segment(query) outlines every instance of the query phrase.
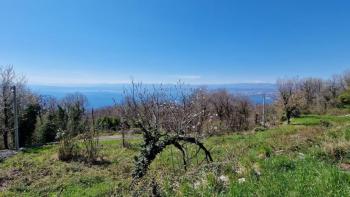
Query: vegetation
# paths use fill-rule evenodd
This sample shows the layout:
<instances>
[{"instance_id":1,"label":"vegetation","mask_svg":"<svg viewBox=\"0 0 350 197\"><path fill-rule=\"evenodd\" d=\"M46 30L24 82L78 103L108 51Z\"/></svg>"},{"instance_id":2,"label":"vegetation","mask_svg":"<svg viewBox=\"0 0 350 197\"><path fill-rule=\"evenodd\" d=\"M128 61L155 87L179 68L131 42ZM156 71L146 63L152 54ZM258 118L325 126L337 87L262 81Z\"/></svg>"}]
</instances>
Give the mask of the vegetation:
<instances>
[{"instance_id":1,"label":"vegetation","mask_svg":"<svg viewBox=\"0 0 350 197\"><path fill-rule=\"evenodd\" d=\"M121 124L121 123L120 119L113 117L105 116L103 117L99 117L101 118L97 119L97 129L102 130L112 131L116 131L120 128Z\"/></svg>"},{"instance_id":2,"label":"vegetation","mask_svg":"<svg viewBox=\"0 0 350 197\"><path fill-rule=\"evenodd\" d=\"M87 109L87 98L79 93L68 94L60 100L50 97L32 94L26 87L23 79L15 73L12 66L0 68L0 83L2 90L0 97L0 115L2 138L0 146L5 149L14 148L14 103L18 104L20 145L27 148L12 157L0 160L0 193L5 196L107 196L111 195L132 196L281 196L350 196L350 110L349 105L350 73L346 72L342 75L336 75L327 80L313 78L277 80L278 97L273 104L255 105L246 97L231 94L226 90L209 91L204 88L191 89L180 83L171 88L156 84L151 88L138 84L132 83L132 88L125 91L125 98L114 106L98 109ZM121 140L112 140L100 141L99 132L111 131L122 134ZM142 133L126 141L125 133L130 133L134 128ZM11 90L14 86L18 87L18 96L16 100ZM57 140L57 144L47 144Z\"/></svg>"},{"instance_id":3,"label":"vegetation","mask_svg":"<svg viewBox=\"0 0 350 197\"><path fill-rule=\"evenodd\" d=\"M7 160L0 164L0 177L2 194L6 196L35 196L50 195L73 196L136 195L147 196L156 185L160 193L165 196L210 196L214 194L222 196L230 196L234 195L245 196L249 195L272 196L299 195L308 196L346 196L350 194L350 175L346 172L349 168L350 126L350 118L345 116L325 116L313 115L292 119L291 125L285 125L257 133L251 132L210 137L203 142L211 151L215 162L208 164L199 162L206 156L200 153L198 164L196 160L187 164L187 170L184 170L181 152L171 145L156 158L150 167L150 172L138 184L131 188L133 163L133 156L137 156L140 149L141 139L129 141L135 147L130 149L121 148L121 141L107 141L101 142L101 152L110 163L101 165L94 165L73 161L68 163L58 160L56 152L60 145L49 145L38 148L29 149ZM196 153L195 146L188 146L187 149L190 157ZM320 122L321 120L328 121L337 126L323 127Z\"/></svg>"},{"instance_id":4,"label":"vegetation","mask_svg":"<svg viewBox=\"0 0 350 197\"><path fill-rule=\"evenodd\" d=\"M148 169L154 159L169 146L172 145L178 149L182 154L182 158L184 167L186 170L187 164L186 152L183 143L190 143L198 146L198 152L202 149L208 162L212 162L213 160L210 153L204 145L198 138L190 135L189 130L200 126L205 121L206 113L199 107L198 109L196 106L198 99L197 91L193 94L189 92L181 94L177 99L183 101L179 104L173 101L175 100L168 97L172 94L168 94L161 86L157 89L155 88L151 91L144 90L141 84L133 84L131 91L126 97L124 107L124 116L136 126L142 129L144 143L141 146L141 151L138 157L135 158L135 168L133 174L134 181L145 176ZM182 89L178 89L180 92Z\"/></svg>"},{"instance_id":5,"label":"vegetation","mask_svg":"<svg viewBox=\"0 0 350 197\"><path fill-rule=\"evenodd\" d=\"M341 94L340 94L339 98L341 103L345 105L350 105L350 90L346 90L348 91L345 91Z\"/></svg>"}]
</instances>

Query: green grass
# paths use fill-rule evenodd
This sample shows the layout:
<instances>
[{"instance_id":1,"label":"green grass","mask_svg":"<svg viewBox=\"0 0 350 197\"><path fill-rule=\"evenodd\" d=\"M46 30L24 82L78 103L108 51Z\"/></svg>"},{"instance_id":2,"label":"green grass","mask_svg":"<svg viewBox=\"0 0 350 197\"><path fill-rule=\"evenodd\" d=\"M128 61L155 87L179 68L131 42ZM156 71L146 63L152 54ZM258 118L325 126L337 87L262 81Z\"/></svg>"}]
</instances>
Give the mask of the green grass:
<instances>
[{"instance_id":1,"label":"green grass","mask_svg":"<svg viewBox=\"0 0 350 197\"><path fill-rule=\"evenodd\" d=\"M148 196L154 179L163 196L350 196L350 174L337 166L350 163L350 117L324 115L326 116L307 115L292 120L292 125L285 125L262 132L255 133L251 132L211 137L205 140L205 144L211 151L214 161L211 165L203 161L205 156L201 153L190 161L187 172L182 168L181 155L174 147L170 147L160 154L152 164L146 178L131 187L131 175L133 167L133 157L138 154L140 140L127 140L133 145L130 149L121 148L121 141L102 141L102 153L109 164L101 165L89 165L77 162L62 162L57 159L57 145L52 145L30 149L0 163L0 189L2 196L107 196L111 195L128 196ZM188 157L195 156L196 147L188 145L187 149ZM320 121L327 121L331 123L330 127L323 126ZM227 177L228 181L219 180L220 175Z\"/></svg>"},{"instance_id":2,"label":"green grass","mask_svg":"<svg viewBox=\"0 0 350 197\"><path fill-rule=\"evenodd\" d=\"M331 122L335 124L342 124L348 122L350 122L350 116L346 116L344 115L340 116L324 115L321 116L317 115L305 115L300 118L296 118L293 120L293 124L296 125L304 125L309 126L320 125L321 123L321 121L327 121Z\"/></svg>"}]
</instances>

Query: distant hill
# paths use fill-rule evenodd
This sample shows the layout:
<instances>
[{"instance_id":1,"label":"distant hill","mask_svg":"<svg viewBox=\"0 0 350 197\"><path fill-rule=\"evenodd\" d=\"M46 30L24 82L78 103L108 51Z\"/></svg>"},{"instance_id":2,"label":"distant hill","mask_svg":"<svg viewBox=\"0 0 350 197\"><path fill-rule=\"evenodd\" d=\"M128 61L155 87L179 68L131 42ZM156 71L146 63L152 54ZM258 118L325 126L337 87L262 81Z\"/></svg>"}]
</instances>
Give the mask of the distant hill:
<instances>
[{"instance_id":1,"label":"distant hill","mask_svg":"<svg viewBox=\"0 0 350 197\"><path fill-rule=\"evenodd\" d=\"M69 93L79 92L87 96L89 102L89 106L95 108L109 106L114 104L114 101L119 102L123 99L123 91L129 88L131 84L101 84L99 85L72 85L68 86L56 85L58 86L50 85L29 85L30 89L36 93L43 95L49 95L58 98L58 99L63 97ZM188 85L192 88L204 87L211 91L219 89L226 89L231 93L243 95L249 97L253 102L258 104L262 102L262 93L267 95L266 99L267 103L271 103L274 99L276 94L276 85L268 83L244 83L240 84L221 84L199 85ZM152 87L149 84L144 86ZM174 86L172 85L164 85L167 86Z\"/></svg>"}]
</instances>

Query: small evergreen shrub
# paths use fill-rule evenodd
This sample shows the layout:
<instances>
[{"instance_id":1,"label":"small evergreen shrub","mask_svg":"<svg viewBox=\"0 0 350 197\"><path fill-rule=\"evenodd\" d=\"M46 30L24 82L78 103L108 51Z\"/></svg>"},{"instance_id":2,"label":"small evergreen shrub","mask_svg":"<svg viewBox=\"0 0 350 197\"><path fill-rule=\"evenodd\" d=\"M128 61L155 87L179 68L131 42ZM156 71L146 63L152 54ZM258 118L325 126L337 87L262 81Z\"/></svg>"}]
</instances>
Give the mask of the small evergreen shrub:
<instances>
[{"instance_id":1,"label":"small evergreen shrub","mask_svg":"<svg viewBox=\"0 0 350 197\"><path fill-rule=\"evenodd\" d=\"M344 105L350 105L350 90L346 90L348 91L344 91L339 97L340 102Z\"/></svg>"}]
</instances>

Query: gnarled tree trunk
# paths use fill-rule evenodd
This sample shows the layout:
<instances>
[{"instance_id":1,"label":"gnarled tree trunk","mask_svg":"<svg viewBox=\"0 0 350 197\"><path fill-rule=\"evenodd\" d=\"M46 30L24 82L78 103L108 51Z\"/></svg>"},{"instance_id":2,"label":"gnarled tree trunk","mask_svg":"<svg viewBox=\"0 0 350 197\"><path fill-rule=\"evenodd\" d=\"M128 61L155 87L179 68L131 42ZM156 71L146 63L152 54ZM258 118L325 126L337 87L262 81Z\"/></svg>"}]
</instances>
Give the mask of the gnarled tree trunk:
<instances>
[{"instance_id":1,"label":"gnarled tree trunk","mask_svg":"<svg viewBox=\"0 0 350 197\"><path fill-rule=\"evenodd\" d=\"M182 154L183 158L183 163L186 170L187 163L186 160L186 153L180 142L185 142L197 145L200 149L204 151L206 158L207 162L211 162L213 161L212 157L210 153L206 148L203 143L202 143L195 138L193 137L177 136L173 136L175 137L171 137L163 139L158 139L157 142L153 143L147 143L144 145L142 150L140 154L137 158L136 161L136 165L135 169L133 173L133 178L136 179L142 178L146 173L153 160L155 159L157 155L163 151L166 147L170 145L174 145L177 149L179 149ZM155 141L151 139L149 140L144 140L147 142L153 142Z\"/></svg>"}]
</instances>

